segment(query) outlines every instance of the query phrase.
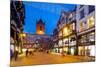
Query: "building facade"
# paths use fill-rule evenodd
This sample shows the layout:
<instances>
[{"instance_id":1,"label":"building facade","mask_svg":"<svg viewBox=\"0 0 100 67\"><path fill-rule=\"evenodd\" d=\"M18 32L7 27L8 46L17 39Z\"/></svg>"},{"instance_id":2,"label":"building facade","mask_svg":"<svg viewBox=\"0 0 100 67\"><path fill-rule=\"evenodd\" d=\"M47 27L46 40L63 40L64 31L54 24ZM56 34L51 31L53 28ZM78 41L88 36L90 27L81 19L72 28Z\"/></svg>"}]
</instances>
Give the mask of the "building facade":
<instances>
[{"instance_id":1,"label":"building facade","mask_svg":"<svg viewBox=\"0 0 100 67\"><path fill-rule=\"evenodd\" d=\"M53 51L56 53L58 53L58 47L59 49L58 42L58 29L56 27L53 32L53 37L52 35L54 47Z\"/></svg>"},{"instance_id":2,"label":"building facade","mask_svg":"<svg viewBox=\"0 0 100 67\"><path fill-rule=\"evenodd\" d=\"M10 34L11 44L11 48L13 51L18 50L20 53L21 51L21 40L20 33L22 33L23 29L23 25L25 24L24 21L25 16L25 12L24 3L23 5L22 1L15 1L11 0L10 3L10 12L11 10L10 15Z\"/></svg>"},{"instance_id":3,"label":"building facade","mask_svg":"<svg viewBox=\"0 0 100 67\"><path fill-rule=\"evenodd\" d=\"M91 5L84 5L86 6L82 5L77 5L77 16L76 14L77 22L77 29L78 43L78 55L89 56L95 56L95 6Z\"/></svg>"},{"instance_id":4,"label":"building facade","mask_svg":"<svg viewBox=\"0 0 100 67\"><path fill-rule=\"evenodd\" d=\"M42 19L39 19L36 23L36 33L31 34L29 33L25 33L26 35L24 39L24 43L23 48L27 48L30 49L30 48L39 50L40 49L44 50L48 50L52 48L53 46L52 42L52 38L51 35L46 35L45 32L45 24Z\"/></svg>"},{"instance_id":5,"label":"building facade","mask_svg":"<svg viewBox=\"0 0 100 67\"><path fill-rule=\"evenodd\" d=\"M74 9L73 11L69 12L67 12L63 11L58 22L57 27L57 33L56 32L54 29L54 33L55 33L57 34L55 34L54 35L55 37L54 36L54 40L56 40L54 43L56 42L56 46L55 44L54 47L55 49L53 50L59 53L62 53L62 51L66 52L66 54L68 54L75 55L76 53L77 46L76 43L76 13Z\"/></svg>"},{"instance_id":6,"label":"building facade","mask_svg":"<svg viewBox=\"0 0 100 67\"><path fill-rule=\"evenodd\" d=\"M95 6L91 5L77 5L75 8L75 10L67 12L62 12L59 20L57 24L57 26L55 30L54 31L54 35L53 33L54 39L53 37L54 45L54 52L62 53L60 52L64 51L67 53L65 54L76 55L87 56L91 56L95 57Z\"/></svg>"},{"instance_id":7,"label":"building facade","mask_svg":"<svg viewBox=\"0 0 100 67\"><path fill-rule=\"evenodd\" d=\"M26 33L26 37L24 39L24 43L23 48L31 49L29 48L34 49L40 50L38 49L47 50L48 50L52 48L53 47L52 43L52 39L51 36L47 35L43 35L35 34L31 34L27 33L29 34Z\"/></svg>"}]
</instances>

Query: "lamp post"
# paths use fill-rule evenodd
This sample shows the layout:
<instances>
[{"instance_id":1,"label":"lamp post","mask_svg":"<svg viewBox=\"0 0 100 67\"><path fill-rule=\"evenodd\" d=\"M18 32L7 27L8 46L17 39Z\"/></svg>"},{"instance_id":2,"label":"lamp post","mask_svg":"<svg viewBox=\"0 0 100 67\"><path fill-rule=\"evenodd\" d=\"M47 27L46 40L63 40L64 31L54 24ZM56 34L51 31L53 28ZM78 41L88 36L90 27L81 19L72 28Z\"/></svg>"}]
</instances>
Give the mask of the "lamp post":
<instances>
[{"instance_id":1,"label":"lamp post","mask_svg":"<svg viewBox=\"0 0 100 67\"><path fill-rule=\"evenodd\" d=\"M26 34L24 33L22 33L22 47L24 43L24 37L26 37Z\"/></svg>"}]
</instances>

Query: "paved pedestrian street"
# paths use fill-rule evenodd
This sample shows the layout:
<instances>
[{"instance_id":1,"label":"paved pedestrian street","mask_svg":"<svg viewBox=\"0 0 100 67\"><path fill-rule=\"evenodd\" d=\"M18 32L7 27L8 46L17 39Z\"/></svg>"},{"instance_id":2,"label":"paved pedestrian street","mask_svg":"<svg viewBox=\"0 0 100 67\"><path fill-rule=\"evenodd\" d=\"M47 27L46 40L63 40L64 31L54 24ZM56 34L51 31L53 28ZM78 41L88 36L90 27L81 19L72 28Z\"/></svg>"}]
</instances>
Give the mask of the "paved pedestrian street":
<instances>
[{"instance_id":1,"label":"paved pedestrian street","mask_svg":"<svg viewBox=\"0 0 100 67\"><path fill-rule=\"evenodd\" d=\"M12 59L10 65L12 66L10 67L23 66L25 65L26 66L30 65L28 66L32 65L36 65L49 64L55 64L68 63L72 63L83 62L94 61L90 59L92 58L81 56L71 56L73 55L62 56L57 54L53 54L49 53L49 54L41 52L36 52L38 53L34 53L34 55L28 55L26 58L25 54L20 55L17 60L18 61L14 61L14 59Z\"/></svg>"},{"instance_id":2,"label":"paved pedestrian street","mask_svg":"<svg viewBox=\"0 0 100 67\"><path fill-rule=\"evenodd\" d=\"M70 63L74 63L89 62L95 61L96 52L95 36L95 5L89 5L73 4L49 3L42 2L18 1L12 1L14 0L10 1L10 5L11 9L9 10L11 11L10 16L10 58L10 65L11 67L22 66L40 65L55 64L61 64L66 63L66 64ZM63 56L64 55L66 56Z\"/></svg>"}]
</instances>

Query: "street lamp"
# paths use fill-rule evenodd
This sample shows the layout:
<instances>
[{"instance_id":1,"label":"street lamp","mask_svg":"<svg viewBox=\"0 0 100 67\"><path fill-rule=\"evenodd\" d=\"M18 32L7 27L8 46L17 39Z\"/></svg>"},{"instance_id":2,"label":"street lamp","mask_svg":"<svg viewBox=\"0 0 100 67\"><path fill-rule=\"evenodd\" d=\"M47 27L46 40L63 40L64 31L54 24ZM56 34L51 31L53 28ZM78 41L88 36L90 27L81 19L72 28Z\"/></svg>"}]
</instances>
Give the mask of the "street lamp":
<instances>
[{"instance_id":1,"label":"street lamp","mask_svg":"<svg viewBox=\"0 0 100 67\"><path fill-rule=\"evenodd\" d=\"M20 33L20 38L22 38L26 36L26 34L24 33Z\"/></svg>"},{"instance_id":2,"label":"street lamp","mask_svg":"<svg viewBox=\"0 0 100 67\"><path fill-rule=\"evenodd\" d=\"M27 35L24 33L22 33L22 36L25 37Z\"/></svg>"}]
</instances>

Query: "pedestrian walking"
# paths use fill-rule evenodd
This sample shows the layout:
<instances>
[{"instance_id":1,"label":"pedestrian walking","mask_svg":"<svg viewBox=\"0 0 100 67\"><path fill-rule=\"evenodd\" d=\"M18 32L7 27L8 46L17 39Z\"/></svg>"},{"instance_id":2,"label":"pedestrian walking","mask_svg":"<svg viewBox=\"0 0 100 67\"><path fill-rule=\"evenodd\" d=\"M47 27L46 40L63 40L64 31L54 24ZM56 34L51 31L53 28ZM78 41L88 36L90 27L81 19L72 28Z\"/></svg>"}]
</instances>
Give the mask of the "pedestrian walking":
<instances>
[{"instance_id":1,"label":"pedestrian walking","mask_svg":"<svg viewBox=\"0 0 100 67\"><path fill-rule=\"evenodd\" d=\"M29 54L32 55L32 51L29 51Z\"/></svg>"},{"instance_id":2,"label":"pedestrian walking","mask_svg":"<svg viewBox=\"0 0 100 67\"><path fill-rule=\"evenodd\" d=\"M15 61L18 59L18 51L16 49L14 53Z\"/></svg>"},{"instance_id":3,"label":"pedestrian walking","mask_svg":"<svg viewBox=\"0 0 100 67\"><path fill-rule=\"evenodd\" d=\"M26 57L28 54L28 48L26 51Z\"/></svg>"},{"instance_id":4,"label":"pedestrian walking","mask_svg":"<svg viewBox=\"0 0 100 67\"><path fill-rule=\"evenodd\" d=\"M10 58L12 61L13 56L13 52L10 48Z\"/></svg>"},{"instance_id":5,"label":"pedestrian walking","mask_svg":"<svg viewBox=\"0 0 100 67\"><path fill-rule=\"evenodd\" d=\"M62 51L61 55L62 53L62 56L65 56L65 51Z\"/></svg>"}]
</instances>

